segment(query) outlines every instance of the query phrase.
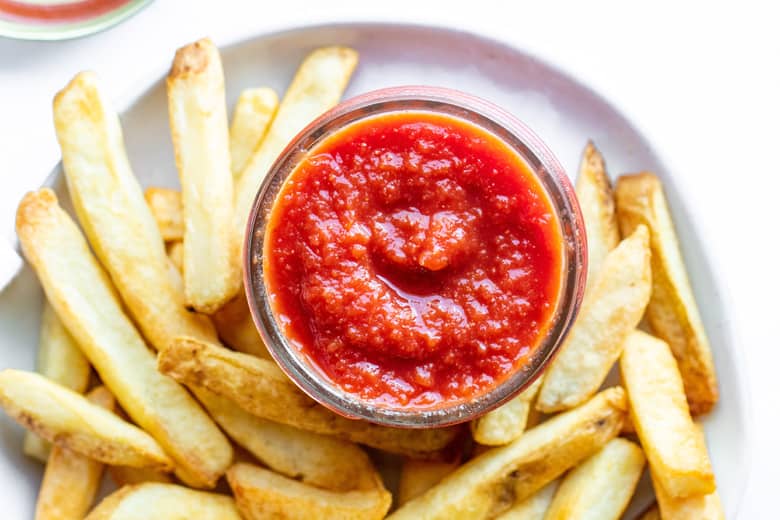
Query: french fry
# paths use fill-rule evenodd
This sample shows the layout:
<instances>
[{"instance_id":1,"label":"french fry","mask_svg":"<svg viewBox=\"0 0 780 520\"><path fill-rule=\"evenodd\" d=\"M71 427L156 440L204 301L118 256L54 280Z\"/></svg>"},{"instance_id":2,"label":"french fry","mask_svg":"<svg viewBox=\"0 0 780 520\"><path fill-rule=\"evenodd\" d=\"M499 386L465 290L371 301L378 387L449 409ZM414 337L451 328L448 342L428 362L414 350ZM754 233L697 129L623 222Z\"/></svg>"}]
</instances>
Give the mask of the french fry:
<instances>
[{"instance_id":1,"label":"french fry","mask_svg":"<svg viewBox=\"0 0 780 520\"><path fill-rule=\"evenodd\" d=\"M447 475L451 473L457 468L458 462L423 461L417 460L405 459L401 467L399 482L398 500L398 504L401 505L417 497L438 483Z\"/></svg>"},{"instance_id":2,"label":"french fry","mask_svg":"<svg viewBox=\"0 0 780 520\"><path fill-rule=\"evenodd\" d=\"M436 455L453 441L458 429L451 428L420 430L389 428L362 421L351 420L336 414L317 404L302 392L281 371L275 363L223 348L193 338L179 337L158 354L158 371L184 383L202 387L231 400L253 415L317 433L336 436L352 441L395 453L425 458Z\"/></svg>"},{"instance_id":3,"label":"french fry","mask_svg":"<svg viewBox=\"0 0 780 520\"><path fill-rule=\"evenodd\" d=\"M108 473L118 488L127 485L133 485L148 482L171 483L172 481L169 474L144 468L136 468L125 466L108 466Z\"/></svg>"},{"instance_id":4,"label":"french fry","mask_svg":"<svg viewBox=\"0 0 780 520\"><path fill-rule=\"evenodd\" d=\"M254 323L250 313L245 295L241 294L229 302L213 315L212 319L221 340L236 351L270 360L273 360Z\"/></svg>"},{"instance_id":5,"label":"french fry","mask_svg":"<svg viewBox=\"0 0 780 520\"><path fill-rule=\"evenodd\" d=\"M484 445L498 446L507 444L521 436L526 427L528 416L534 400L542 384L542 379L538 378L531 386L500 407L472 421L470 425L473 438L477 442Z\"/></svg>"},{"instance_id":6,"label":"french fry","mask_svg":"<svg viewBox=\"0 0 780 520\"><path fill-rule=\"evenodd\" d=\"M256 417L243 410L231 401L204 389L195 389L196 397L205 404L215 420L230 437L268 467L286 476L317 487L338 491L346 491L356 489L369 489L375 486L375 471L366 453L354 444L335 438L309 432Z\"/></svg>"},{"instance_id":7,"label":"french fry","mask_svg":"<svg viewBox=\"0 0 780 520\"><path fill-rule=\"evenodd\" d=\"M269 518L292 520L329 520L333 518L344 520L366 520L383 518L391 504L391 496L377 477L375 489L337 492L316 488L282 476L257 466L244 463L237 463L227 471L227 478L235 497L238 508L245 520L259 520Z\"/></svg>"},{"instance_id":8,"label":"french fry","mask_svg":"<svg viewBox=\"0 0 780 520\"><path fill-rule=\"evenodd\" d=\"M621 438L615 438L579 466L568 473L562 482L545 517L545 520L591 519L596 520L619 520L629 503L644 468L645 458L641 448L632 442Z\"/></svg>"},{"instance_id":9,"label":"french fry","mask_svg":"<svg viewBox=\"0 0 780 520\"><path fill-rule=\"evenodd\" d=\"M560 484L560 480L554 480L528 498L514 505L507 511L498 517L497 520L544 520L547 511Z\"/></svg>"},{"instance_id":10,"label":"french fry","mask_svg":"<svg viewBox=\"0 0 780 520\"><path fill-rule=\"evenodd\" d=\"M44 474L37 500L35 518L41 520L80 519L84 517L93 503L103 473L104 465L100 462L71 450L61 445L55 445L52 449ZM91 391L87 398L92 404L111 410L115 407L115 399L105 387L97 387Z\"/></svg>"},{"instance_id":11,"label":"french fry","mask_svg":"<svg viewBox=\"0 0 780 520\"><path fill-rule=\"evenodd\" d=\"M167 520L193 519L204 520L242 520L232 497L218 494L192 490L180 485L148 482L136 485L125 486L108 496L87 516L84 520L146 520L150 519Z\"/></svg>"},{"instance_id":12,"label":"french fry","mask_svg":"<svg viewBox=\"0 0 780 520\"><path fill-rule=\"evenodd\" d=\"M55 313L49 304L45 302L42 316L37 364L37 371L44 376L78 393L84 393L89 383L91 369L88 361ZM24 439L23 452L44 462L48 459L51 443L30 432L26 432Z\"/></svg>"},{"instance_id":13,"label":"french fry","mask_svg":"<svg viewBox=\"0 0 780 520\"><path fill-rule=\"evenodd\" d=\"M37 273L52 306L106 384L133 420L152 436L175 461L181 474L191 485L202 486L213 485L231 462L232 450L228 441L188 393L174 381L156 371L154 357L124 312L107 276L91 253L84 238L68 215L58 206L55 194L48 188L25 196L17 212L17 232L25 255ZM141 262L132 270L141 271L138 266L148 267L147 262ZM170 287L166 278L165 286Z\"/></svg>"},{"instance_id":14,"label":"french fry","mask_svg":"<svg viewBox=\"0 0 780 520\"><path fill-rule=\"evenodd\" d=\"M199 312L211 314L236 295L241 286L240 249L241 239L231 232L234 192L229 143L229 137L222 65L218 50L210 39L202 39L178 49L167 79L169 118L177 166L182 187L182 203L184 224L184 266L183 273L186 304Z\"/></svg>"},{"instance_id":15,"label":"french fry","mask_svg":"<svg viewBox=\"0 0 780 520\"><path fill-rule=\"evenodd\" d=\"M255 198L260 185L273 163L292 138L310 122L337 103L344 91L358 60L357 52L350 48L334 46L316 49L304 59L291 83L265 136L239 176L236 187L234 231L237 241L243 243L248 218Z\"/></svg>"},{"instance_id":16,"label":"french fry","mask_svg":"<svg viewBox=\"0 0 780 520\"><path fill-rule=\"evenodd\" d=\"M608 253L618 245L620 238L611 183L607 175L603 157L593 143L589 141L584 149L575 188L577 197L583 216L587 235L588 251L588 286L593 285L597 279L604 261Z\"/></svg>"},{"instance_id":17,"label":"french fry","mask_svg":"<svg viewBox=\"0 0 780 520\"><path fill-rule=\"evenodd\" d=\"M662 520L660 512L657 504L653 504L652 506L642 513L638 520Z\"/></svg>"},{"instance_id":18,"label":"french fry","mask_svg":"<svg viewBox=\"0 0 780 520\"><path fill-rule=\"evenodd\" d=\"M640 321L650 296L651 286L650 251L648 245L648 230L641 226L606 256L597 281L587 293L579 316L560 351L546 372L536 405L539 410L548 413L577 406L596 392L619 357L625 339Z\"/></svg>"},{"instance_id":19,"label":"french fry","mask_svg":"<svg viewBox=\"0 0 780 520\"><path fill-rule=\"evenodd\" d=\"M679 366L691 412L695 415L708 413L718 400L718 385L710 346L690 284L672 220L660 181L654 174L646 172L633 175L625 175L619 178L616 185L616 198L619 224L624 235L630 234L638 225L646 225L650 232L650 245L652 252L653 291L647 310L647 318L654 333L669 344Z\"/></svg>"},{"instance_id":20,"label":"french fry","mask_svg":"<svg viewBox=\"0 0 780 520\"><path fill-rule=\"evenodd\" d=\"M278 107L278 96L273 89L266 87L245 89L240 94L234 109L230 130L230 145L231 167L234 179L237 179L252 155L262 141Z\"/></svg>"},{"instance_id":21,"label":"french fry","mask_svg":"<svg viewBox=\"0 0 780 520\"><path fill-rule=\"evenodd\" d=\"M665 489L660 483L658 478L651 470L651 477L656 496L661 517L665 520L726 520L717 490L705 495L695 495L684 498L675 498L669 495ZM704 432L700 425L696 424L696 432L702 444L706 444Z\"/></svg>"},{"instance_id":22,"label":"french fry","mask_svg":"<svg viewBox=\"0 0 780 520\"><path fill-rule=\"evenodd\" d=\"M190 335L211 339L217 337L209 319L186 311L182 295L171 284L166 265L166 255L162 238L127 159L118 118L101 96L94 73L80 73L54 99L54 116L57 135L62 151L64 169L69 191L81 225L96 254L109 273L125 304L146 339L156 348L183 331Z\"/></svg>"},{"instance_id":23,"label":"french fry","mask_svg":"<svg viewBox=\"0 0 780 520\"><path fill-rule=\"evenodd\" d=\"M405 504L389 517L395 520L424 518L428 520L447 519L474 519L491 518L503 512L515 503L529 497L570 468L592 454L617 435L626 412L625 393L619 386L602 391L582 406L556 416L523 434L519 439L505 446L491 449L466 463L421 496Z\"/></svg>"},{"instance_id":24,"label":"french fry","mask_svg":"<svg viewBox=\"0 0 780 520\"><path fill-rule=\"evenodd\" d=\"M629 399L631 418L648 459L650 467L658 482L671 497L678 498L712 493L715 489L715 480L703 438L697 431L688 408L678 367L668 345L663 341L636 330L626 340L620 362L620 368Z\"/></svg>"},{"instance_id":25,"label":"french fry","mask_svg":"<svg viewBox=\"0 0 780 520\"><path fill-rule=\"evenodd\" d=\"M169 470L173 467L171 461L156 441L143 431L117 417L105 409L91 403L83 396L38 374L14 369L0 370L0 404L13 419L50 442L56 441L58 445L105 463Z\"/></svg>"},{"instance_id":26,"label":"french fry","mask_svg":"<svg viewBox=\"0 0 780 520\"><path fill-rule=\"evenodd\" d=\"M174 189L158 187L149 187L144 192L144 196L152 214L156 222L163 240L167 242L182 241L184 234L184 228L182 204L180 191Z\"/></svg>"}]
</instances>

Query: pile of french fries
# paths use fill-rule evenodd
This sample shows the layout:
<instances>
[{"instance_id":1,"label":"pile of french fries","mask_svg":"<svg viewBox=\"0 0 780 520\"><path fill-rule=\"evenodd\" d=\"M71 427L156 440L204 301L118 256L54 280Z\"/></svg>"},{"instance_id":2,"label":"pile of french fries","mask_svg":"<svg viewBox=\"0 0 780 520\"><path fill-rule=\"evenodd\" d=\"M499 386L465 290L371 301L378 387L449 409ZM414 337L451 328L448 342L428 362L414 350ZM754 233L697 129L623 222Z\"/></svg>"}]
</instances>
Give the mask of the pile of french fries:
<instances>
[{"instance_id":1,"label":"pile of french fries","mask_svg":"<svg viewBox=\"0 0 780 520\"><path fill-rule=\"evenodd\" d=\"M356 51L341 47L319 48L305 58L281 102L270 88L253 88L242 93L228 125L222 66L217 48L207 39L180 48L167 80L170 127L182 191L139 186L125 151L120 124L92 73L79 73L54 99L54 117L68 188L80 227L61 208L53 191L45 188L24 197L17 211L17 232L25 255L45 290L37 373L11 369L0 371L0 406L27 430L23 451L46 465L36 508L37 519L199 518L380 519L389 514L393 519L619 519L627 507L647 461L658 501L642 518L723 519L703 432L691 417L708 412L719 398L711 354L691 290L659 180L649 173L619 177L613 194L601 156L591 143L586 147L576 187L588 232L589 280L581 313L558 356L539 380L506 404L473 421L468 427L406 431L343 418L318 405L295 386L272 361L253 324L241 290L240 245L251 203L269 166L291 138L311 120L338 102L358 61ZM391 494L383 480L382 451L403 459L397 493ZM118 490L93 504L105 469ZM617 363L622 384L604 388L607 375Z\"/></svg>"}]
</instances>

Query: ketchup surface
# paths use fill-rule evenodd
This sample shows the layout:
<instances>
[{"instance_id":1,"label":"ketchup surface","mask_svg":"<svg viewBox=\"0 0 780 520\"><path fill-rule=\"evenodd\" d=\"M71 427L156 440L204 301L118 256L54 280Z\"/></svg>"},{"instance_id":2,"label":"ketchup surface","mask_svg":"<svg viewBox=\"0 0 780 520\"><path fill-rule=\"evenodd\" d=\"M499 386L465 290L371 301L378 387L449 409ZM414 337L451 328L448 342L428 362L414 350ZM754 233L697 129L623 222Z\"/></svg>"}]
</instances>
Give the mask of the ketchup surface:
<instances>
[{"instance_id":1,"label":"ketchup surface","mask_svg":"<svg viewBox=\"0 0 780 520\"><path fill-rule=\"evenodd\" d=\"M309 152L288 178L274 204L266 232L264 247L265 282L273 311L291 345L342 390L378 405L406 409L430 409L463 401L487 392L527 362L549 329L560 292L563 251L560 226L547 194L520 156L493 134L456 117L419 111L405 111L373 116L340 129Z\"/></svg>"}]
</instances>

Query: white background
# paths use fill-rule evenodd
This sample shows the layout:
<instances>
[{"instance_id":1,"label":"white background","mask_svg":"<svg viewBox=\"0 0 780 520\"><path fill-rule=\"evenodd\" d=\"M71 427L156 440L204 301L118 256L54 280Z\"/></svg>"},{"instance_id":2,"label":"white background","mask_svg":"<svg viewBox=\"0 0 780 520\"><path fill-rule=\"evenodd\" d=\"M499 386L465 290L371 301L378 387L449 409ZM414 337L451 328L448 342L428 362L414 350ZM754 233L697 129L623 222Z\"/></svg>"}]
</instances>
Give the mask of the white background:
<instances>
[{"instance_id":1,"label":"white background","mask_svg":"<svg viewBox=\"0 0 780 520\"><path fill-rule=\"evenodd\" d=\"M176 46L206 34L220 44L262 32L315 22L389 20L427 23L462 28L504 40L560 66L611 100L648 135L678 178L678 186L685 199L696 201L695 225L715 257L710 260L725 277L723 296L735 322L738 342L747 357L755 433L751 476L740 519L777 518L780 421L780 342L774 332L779 310L778 181L780 167L780 18L770 2L689 3L679 2L523 2L407 0L378 1L260 2L158 0L134 18L104 33L71 42L43 43L0 40L0 240L12 240L13 212L22 193L39 185L59 158L50 113L51 96L79 69L94 69L118 101L132 94L135 86L165 69Z\"/></svg>"}]
</instances>

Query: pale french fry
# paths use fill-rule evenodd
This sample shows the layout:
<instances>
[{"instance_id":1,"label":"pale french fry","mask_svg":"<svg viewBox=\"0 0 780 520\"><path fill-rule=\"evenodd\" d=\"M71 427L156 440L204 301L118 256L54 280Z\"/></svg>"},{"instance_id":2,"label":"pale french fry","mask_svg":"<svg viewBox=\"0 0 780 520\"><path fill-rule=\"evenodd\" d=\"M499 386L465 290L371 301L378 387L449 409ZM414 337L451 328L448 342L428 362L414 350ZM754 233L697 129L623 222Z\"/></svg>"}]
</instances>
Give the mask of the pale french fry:
<instances>
[{"instance_id":1,"label":"pale french fry","mask_svg":"<svg viewBox=\"0 0 780 520\"><path fill-rule=\"evenodd\" d=\"M218 494L192 490L175 484L157 483L147 483L125 486L105 498L90 513L84 520L188 520L192 519L205 520L242 520L232 497Z\"/></svg>"},{"instance_id":2,"label":"pale french fry","mask_svg":"<svg viewBox=\"0 0 780 520\"><path fill-rule=\"evenodd\" d=\"M142 430L122 420L105 409L91 403L83 396L38 374L14 369L0 370L0 404L13 419L50 442L56 441L58 445L105 463L169 470L173 467L171 461L157 442Z\"/></svg>"},{"instance_id":3,"label":"pale french fry","mask_svg":"<svg viewBox=\"0 0 780 520\"><path fill-rule=\"evenodd\" d=\"M715 489L715 480L703 438L697 431L688 408L678 367L668 345L663 341L636 330L626 340L620 362L622 377L629 398L631 417L652 471L660 484L671 497L679 498L712 493Z\"/></svg>"},{"instance_id":4,"label":"pale french fry","mask_svg":"<svg viewBox=\"0 0 780 520\"><path fill-rule=\"evenodd\" d=\"M601 392L579 407L556 416L538 426L527 431L519 439L508 445L491 449L466 463L421 496L405 504L389 517L398 520L424 518L428 520L446 519L450 520L491 518L504 512L514 503L529 497L570 468L592 454L617 435L626 412L625 393L619 386Z\"/></svg>"},{"instance_id":5,"label":"pale french fry","mask_svg":"<svg viewBox=\"0 0 780 520\"><path fill-rule=\"evenodd\" d=\"M241 294L229 302L213 315L212 319L221 340L236 351L270 360L272 359L254 323L250 313L245 295Z\"/></svg>"},{"instance_id":6,"label":"pale french fry","mask_svg":"<svg viewBox=\"0 0 780 520\"><path fill-rule=\"evenodd\" d=\"M234 179L238 178L250 158L261 142L276 112L278 105L278 96L273 89L266 87L247 89L241 92L235 106L230 127L230 145L231 167Z\"/></svg>"},{"instance_id":7,"label":"pale french fry","mask_svg":"<svg viewBox=\"0 0 780 520\"><path fill-rule=\"evenodd\" d=\"M166 264L166 253L161 235L127 159L118 118L106 103L98 89L96 76L91 73L80 73L54 99L54 117L57 136L62 150L64 170L70 194L81 225L97 256L110 275L130 313L146 338L156 349L165 344L169 338L187 331L188 335L212 339L217 336L208 318L185 311L182 294L172 286Z\"/></svg>"},{"instance_id":8,"label":"pale french fry","mask_svg":"<svg viewBox=\"0 0 780 520\"><path fill-rule=\"evenodd\" d=\"M431 457L447 447L457 434L457 430L453 428L417 430L389 428L362 421L351 420L336 414L317 404L284 375L275 363L230 350L192 338L179 337L158 354L158 369L163 373L183 383L200 386L228 398L253 415L321 434L337 436L355 442L392 452L417 457Z\"/></svg>"},{"instance_id":9,"label":"pale french fry","mask_svg":"<svg viewBox=\"0 0 780 520\"><path fill-rule=\"evenodd\" d=\"M170 483L172 480L169 475L165 473L144 468L136 468L125 466L108 466L108 472L111 478L118 488L127 485L133 485L148 482Z\"/></svg>"},{"instance_id":10,"label":"pale french fry","mask_svg":"<svg viewBox=\"0 0 780 520\"><path fill-rule=\"evenodd\" d=\"M258 520L270 518L292 520L329 520L335 518L343 520L366 520L383 518L391 504L391 494L385 490L377 475L376 486L370 490L361 490L342 492L337 492L316 488L282 476L257 466L244 463L237 463L227 471L227 478L235 497L238 508L245 520Z\"/></svg>"},{"instance_id":11,"label":"pale french fry","mask_svg":"<svg viewBox=\"0 0 780 520\"><path fill-rule=\"evenodd\" d=\"M544 520L573 520L577 519L608 520L619 520L630 501L645 465L645 457L640 447L632 442L621 438L615 438L579 466L569 472L563 480L546 515Z\"/></svg>"},{"instance_id":12,"label":"pale french fry","mask_svg":"<svg viewBox=\"0 0 780 520\"><path fill-rule=\"evenodd\" d=\"M17 212L17 232L25 255L37 273L52 306L106 384L133 420L152 436L175 461L181 475L192 485L213 485L231 462L232 452L229 442L188 393L174 381L156 371L154 357L124 312L107 276L97 263L79 230L67 214L58 206L56 197L50 189L43 189L25 196ZM132 270L141 271L138 266L148 267L147 262L141 262ZM170 276L163 267L164 276Z\"/></svg>"},{"instance_id":13,"label":"pale french fry","mask_svg":"<svg viewBox=\"0 0 780 520\"><path fill-rule=\"evenodd\" d=\"M241 286L240 249L241 238L231 232L234 192L229 143L229 137L222 65L218 50L210 39L201 39L177 50L167 81L169 119L179 177L182 187L182 203L184 226L184 266L183 273L186 304L199 312L211 314L236 295Z\"/></svg>"},{"instance_id":14,"label":"pale french fry","mask_svg":"<svg viewBox=\"0 0 780 520\"><path fill-rule=\"evenodd\" d=\"M166 252L168 257L179 276L179 280L181 280L181 276L183 265L183 245L181 241L173 241L166 245ZM183 282L181 282L181 289L183 292Z\"/></svg>"},{"instance_id":15,"label":"pale french fry","mask_svg":"<svg viewBox=\"0 0 780 520\"><path fill-rule=\"evenodd\" d=\"M554 480L528 498L514 505L507 511L495 519L497 520L544 520L547 511L560 484L560 480Z\"/></svg>"},{"instance_id":16,"label":"pale french fry","mask_svg":"<svg viewBox=\"0 0 780 520\"><path fill-rule=\"evenodd\" d=\"M83 393L89 384L90 372L90 364L49 304L45 301L42 315L37 363L37 371L44 376L78 393ZM30 432L26 432L24 439L23 450L25 454L46 462L51 447L49 442Z\"/></svg>"},{"instance_id":17,"label":"pale french fry","mask_svg":"<svg viewBox=\"0 0 780 520\"><path fill-rule=\"evenodd\" d=\"M603 157L593 143L589 141L584 149L576 182L576 193L586 229L588 249L588 286L593 285L597 279L603 263L608 253L618 245L620 238L618 225L615 213L615 205L611 183L607 175Z\"/></svg>"},{"instance_id":18,"label":"pale french fry","mask_svg":"<svg viewBox=\"0 0 780 520\"><path fill-rule=\"evenodd\" d=\"M152 214L158 226L161 236L166 242L177 241L182 241L184 234L184 227L181 194L178 190L169 188L155 187L149 187L144 192L144 196Z\"/></svg>"},{"instance_id":19,"label":"pale french fry","mask_svg":"<svg viewBox=\"0 0 780 520\"><path fill-rule=\"evenodd\" d=\"M528 416L534 400L542 384L542 379L538 378L531 386L500 407L472 421L470 425L473 438L477 443L493 446L505 445L521 436L526 427Z\"/></svg>"},{"instance_id":20,"label":"pale french fry","mask_svg":"<svg viewBox=\"0 0 780 520\"><path fill-rule=\"evenodd\" d=\"M648 245L648 230L641 226L606 256L597 281L588 291L579 316L560 351L546 372L536 405L539 410L547 413L569 408L578 405L596 392L619 357L625 339L640 321L650 296L651 286L650 251Z\"/></svg>"},{"instance_id":21,"label":"pale french fry","mask_svg":"<svg viewBox=\"0 0 780 520\"><path fill-rule=\"evenodd\" d=\"M37 500L35 520L80 519L84 517L93 503L103 473L104 465L100 462L71 450L61 445L54 445L47 463ZM109 410L114 409L115 399L105 387L97 387L90 392L87 398L91 403Z\"/></svg>"},{"instance_id":22,"label":"pale french fry","mask_svg":"<svg viewBox=\"0 0 780 520\"><path fill-rule=\"evenodd\" d=\"M662 520L662 518L659 510L657 504L654 504L644 512L642 514L637 520ZM694 520L691 517L690 520Z\"/></svg>"},{"instance_id":23,"label":"pale french fry","mask_svg":"<svg viewBox=\"0 0 780 520\"><path fill-rule=\"evenodd\" d=\"M646 225L650 232L650 245L652 252L652 267L653 291L647 310L647 318L654 333L669 344L680 368L691 412L695 415L707 413L718 400L718 385L710 346L690 284L673 223L660 181L653 173L645 173L619 177L616 186L616 198L619 223L623 234L629 234L639 225Z\"/></svg>"},{"instance_id":24,"label":"pale french fry","mask_svg":"<svg viewBox=\"0 0 780 520\"><path fill-rule=\"evenodd\" d=\"M457 468L458 462L425 461L405 459L401 467L399 482L398 500L398 504L401 505L417 497L441 481L445 476L449 474Z\"/></svg>"},{"instance_id":25,"label":"pale french fry","mask_svg":"<svg viewBox=\"0 0 780 520\"><path fill-rule=\"evenodd\" d=\"M261 183L275 160L292 138L314 119L338 103L357 63L358 57L357 52L350 48L333 46L317 49L311 53L304 59L291 83L265 136L239 176L236 186L234 232L237 240L242 243L252 205Z\"/></svg>"},{"instance_id":26,"label":"pale french fry","mask_svg":"<svg viewBox=\"0 0 780 520\"><path fill-rule=\"evenodd\" d=\"M309 432L257 417L250 414L231 401L207 390L194 388L196 397L205 404L213 418L234 441L271 469L289 477L317 487L338 491L346 491L356 489L371 489L375 484L375 471L367 454L356 445L339 439Z\"/></svg>"}]
</instances>

